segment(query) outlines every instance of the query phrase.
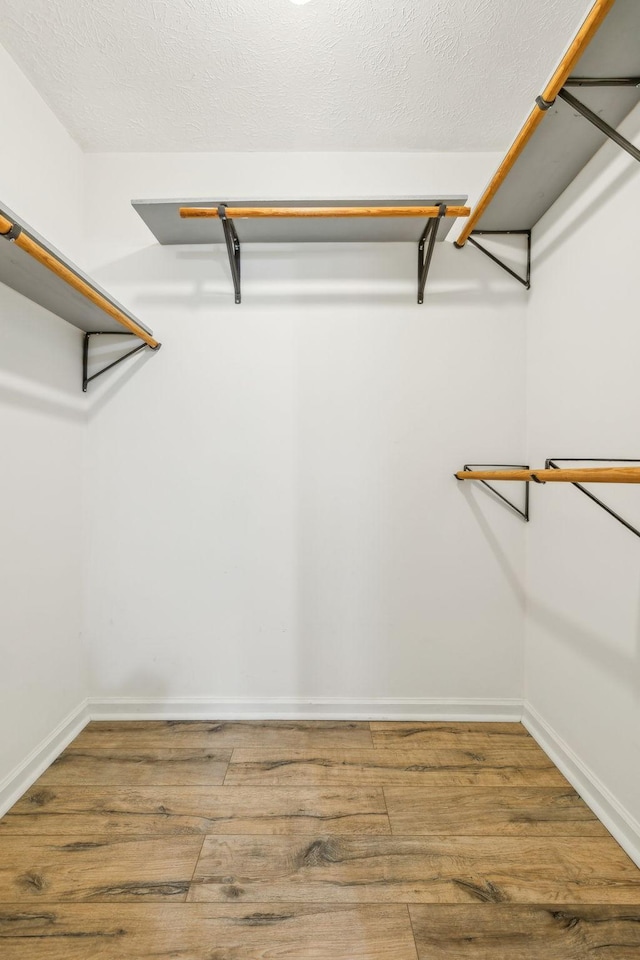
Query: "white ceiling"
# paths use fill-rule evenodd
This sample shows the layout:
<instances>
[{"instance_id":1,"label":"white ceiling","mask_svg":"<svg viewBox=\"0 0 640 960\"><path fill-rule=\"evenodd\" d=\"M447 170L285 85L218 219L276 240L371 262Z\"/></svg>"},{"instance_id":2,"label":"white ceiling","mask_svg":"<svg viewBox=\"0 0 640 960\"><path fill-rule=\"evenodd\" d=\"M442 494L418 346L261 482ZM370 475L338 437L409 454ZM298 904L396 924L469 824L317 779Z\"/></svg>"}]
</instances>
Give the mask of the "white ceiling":
<instances>
[{"instance_id":1,"label":"white ceiling","mask_svg":"<svg viewBox=\"0 0 640 960\"><path fill-rule=\"evenodd\" d=\"M590 6L591 0L373 0L313 0L298 6L289 0L0 0L0 39L77 141L89 151L316 151L476 151L505 149Z\"/></svg>"}]
</instances>

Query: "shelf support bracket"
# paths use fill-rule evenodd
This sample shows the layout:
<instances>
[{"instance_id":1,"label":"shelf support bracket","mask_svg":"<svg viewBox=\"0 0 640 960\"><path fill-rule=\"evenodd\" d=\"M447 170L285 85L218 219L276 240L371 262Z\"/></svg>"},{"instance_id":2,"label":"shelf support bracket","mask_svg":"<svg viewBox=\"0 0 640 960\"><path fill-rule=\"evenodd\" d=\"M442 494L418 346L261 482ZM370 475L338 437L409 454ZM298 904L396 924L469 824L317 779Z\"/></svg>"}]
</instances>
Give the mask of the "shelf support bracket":
<instances>
[{"instance_id":1,"label":"shelf support bracket","mask_svg":"<svg viewBox=\"0 0 640 960\"><path fill-rule=\"evenodd\" d=\"M640 87L640 76L614 77L585 77L571 76L564 82L564 87L570 86L587 87Z\"/></svg>"},{"instance_id":2,"label":"shelf support bracket","mask_svg":"<svg viewBox=\"0 0 640 960\"><path fill-rule=\"evenodd\" d=\"M417 303L422 304L424 300L424 291L430 267L438 231L442 217L446 214L446 204L438 204L439 209L438 216L430 218L427 223L419 240L418 247L418 288Z\"/></svg>"},{"instance_id":3,"label":"shelf support bracket","mask_svg":"<svg viewBox=\"0 0 640 960\"><path fill-rule=\"evenodd\" d=\"M475 230L468 236L468 242L475 247L528 290L531 285L531 230ZM522 235L526 236L527 242L527 250L526 273L525 277L521 276L485 247L475 240L474 237L485 235ZM462 249L462 245L454 244L457 249Z\"/></svg>"},{"instance_id":4,"label":"shelf support bracket","mask_svg":"<svg viewBox=\"0 0 640 960\"><path fill-rule=\"evenodd\" d=\"M505 503L527 523L530 518L529 481L523 481L525 486L525 494L524 509L520 508L514 503L502 494L488 482L484 480L477 480L487 487L496 496ZM468 471L478 469L483 469L497 467L501 469L510 469L529 470L529 465L513 464L464 464L463 471Z\"/></svg>"},{"instance_id":5,"label":"shelf support bracket","mask_svg":"<svg viewBox=\"0 0 640 960\"><path fill-rule=\"evenodd\" d=\"M563 87L557 95L572 108L580 114L636 160L640 162L640 149L619 133L615 128L610 125L583 103L576 98Z\"/></svg>"},{"instance_id":6,"label":"shelf support bracket","mask_svg":"<svg viewBox=\"0 0 640 960\"><path fill-rule=\"evenodd\" d=\"M618 514L616 512L578 482L572 482L574 486L611 516L619 522L635 535L640 537L640 531ZM545 461L545 469L562 469L555 460L561 460L565 462L604 463L639 463L640 460L634 459L627 459L613 460L609 458L550 458Z\"/></svg>"},{"instance_id":7,"label":"shelf support bracket","mask_svg":"<svg viewBox=\"0 0 640 960\"><path fill-rule=\"evenodd\" d=\"M87 392L88 384L120 363L138 353L146 348L147 344L143 342L89 377L88 373L89 357L90 338L94 336L136 336L132 333L127 331L93 331L85 333L83 343L83 369L82 386L83 392ZM161 344L157 344L159 346L150 348L155 352L160 348Z\"/></svg>"},{"instance_id":8,"label":"shelf support bracket","mask_svg":"<svg viewBox=\"0 0 640 960\"><path fill-rule=\"evenodd\" d=\"M218 207L218 216L222 224L234 289L236 305L241 303L241 259L240 244L233 220L226 215L226 204L220 204Z\"/></svg>"}]
</instances>

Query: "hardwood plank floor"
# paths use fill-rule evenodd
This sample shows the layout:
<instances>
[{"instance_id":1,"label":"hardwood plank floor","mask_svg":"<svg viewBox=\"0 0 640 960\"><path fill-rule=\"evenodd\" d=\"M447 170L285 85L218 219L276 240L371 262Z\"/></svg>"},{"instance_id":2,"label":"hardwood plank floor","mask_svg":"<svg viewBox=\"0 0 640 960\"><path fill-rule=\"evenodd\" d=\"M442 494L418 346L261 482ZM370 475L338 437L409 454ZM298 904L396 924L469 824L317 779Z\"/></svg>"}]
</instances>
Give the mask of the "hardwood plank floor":
<instances>
[{"instance_id":1,"label":"hardwood plank floor","mask_svg":"<svg viewBox=\"0 0 640 960\"><path fill-rule=\"evenodd\" d=\"M419 960L589 960L637 960L640 955L640 909L627 906L543 905L527 906L498 904L472 905L413 905L409 907Z\"/></svg>"},{"instance_id":2,"label":"hardwood plank floor","mask_svg":"<svg viewBox=\"0 0 640 960\"><path fill-rule=\"evenodd\" d=\"M576 836L580 837L607 836L607 831L595 815L573 789L568 785L564 787L488 787L482 786L464 787L430 786L427 797L423 788L388 786L384 790L393 835L514 836Z\"/></svg>"},{"instance_id":3,"label":"hardwood plank floor","mask_svg":"<svg viewBox=\"0 0 640 960\"><path fill-rule=\"evenodd\" d=\"M321 721L279 721L95 721L88 724L75 740L70 749L101 748L128 748L135 742L136 748L201 747L209 749L225 750L243 747L289 749L342 748L372 748L373 743L369 722Z\"/></svg>"},{"instance_id":4,"label":"hardwood plank floor","mask_svg":"<svg viewBox=\"0 0 640 960\"><path fill-rule=\"evenodd\" d=\"M130 749L77 749L72 746L64 751L38 781L38 786L63 785L175 785L180 786L219 785L223 783L232 751L213 751L205 748L195 749L141 749L133 742Z\"/></svg>"},{"instance_id":5,"label":"hardwood plank floor","mask_svg":"<svg viewBox=\"0 0 640 960\"><path fill-rule=\"evenodd\" d=\"M55 838L0 836L0 903L21 899L28 904L36 900L62 901L73 900L185 900L202 843L201 838L131 838L114 840L107 837L75 835Z\"/></svg>"},{"instance_id":6,"label":"hardwood plank floor","mask_svg":"<svg viewBox=\"0 0 640 960\"><path fill-rule=\"evenodd\" d=\"M402 749L419 749L423 747L453 747L457 746L470 747L474 745L481 747L489 743L506 746L526 743L532 740L522 724L518 723L499 722L477 723L473 722L463 723L387 721L371 721L370 726L374 746ZM519 740L514 742L513 737Z\"/></svg>"},{"instance_id":7,"label":"hardwood plank floor","mask_svg":"<svg viewBox=\"0 0 640 960\"><path fill-rule=\"evenodd\" d=\"M358 960L640 960L640 872L520 724L356 722L155 722L92 722L0 821L0 958L9 960Z\"/></svg>"},{"instance_id":8,"label":"hardwood plank floor","mask_svg":"<svg viewBox=\"0 0 640 960\"><path fill-rule=\"evenodd\" d=\"M318 832L373 834L391 834L382 788L262 787L75 787L38 785L31 788L0 822L0 835L53 835L78 832L91 836L95 834L146 836L151 835L217 834L314 834Z\"/></svg>"},{"instance_id":9,"label":"hardwood plank floor","mask_svg":"<svg viewBox=\"0 0 640 960\"><path fill-rule=\"evenodd\" d=\"M220 902L245 901L357 902L448 903L483 901L488 902L621 903L640 904L640 872L612 838L565 838L433 837L429 838L383 837L237 837L206 837L198 862L188 900Z\"/></svg>"},{"instance_id":10,"label":"hardwood plank floor","mask_svg":"<svg viewBox=\"0 0 640 960\"><path fill-rule=\"evenodd\" d=\"M295 751L244 749L234 750L224 783L240 785L331 784L383 785L421 785L425 786L450 784L467 785L566 785L566 780L534 742L512 749L488 745L481 752L459 748L400 751L396 749Z\"/></svg>"},{"instance_id":11,"label":"hardwood plank floor","mask_svg":"<svg viewBox=\"0 0 640 960\"><path fill-rule=\"evenodd\" d=\"M3 960L169 960L346 960L417 960L410 919L405 906L332 906L320 904L254 904L250 905L182 904L144 905L118 904L117 908L103 904L44 904L34 911L20 903L0 907L0 955Z\"/></svg>"}]
</instances>

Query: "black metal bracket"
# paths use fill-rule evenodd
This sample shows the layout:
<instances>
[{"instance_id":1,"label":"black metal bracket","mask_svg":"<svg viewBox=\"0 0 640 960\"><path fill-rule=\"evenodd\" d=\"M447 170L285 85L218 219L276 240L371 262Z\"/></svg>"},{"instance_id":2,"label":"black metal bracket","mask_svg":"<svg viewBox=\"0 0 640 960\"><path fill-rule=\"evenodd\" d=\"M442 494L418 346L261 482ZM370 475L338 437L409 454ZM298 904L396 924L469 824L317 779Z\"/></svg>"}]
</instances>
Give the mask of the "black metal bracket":
<instances>
[{"instance_id":1,"label":"black metal bracket","mask_svg":"<svg viewBox=\"0 0 640 960\"><path fill-rule=\"evenodd\" d=\"M520 283L528 290L531 285L531 230L474 230L468 238L468 242L470 243L501 268ZM524 235L527 239L527 250L526 273L525 277L521 276L486 248L475 240L474 237L484 235ZM464 247L454 242L454 246L458 249L462 249Z\"/></svg>"},{"instance_id":2,"label":"black metal bracket","mask_svg":"<svg viewBox=\"0 0 640 960\"><path fill-rule=\"evenodd\" d=\"M528 522L530 518L529 481L522 481L525 485L525 500L524 511L497 490L488 482L484 480L477 480L488 488L492 493L505 503L523 519ZM463 471L492 468L529 470L529 465L513 464L464 464Z\"/></svg>"},{"instance_id":3,"label":"black metal bracket","mask_svg":"<svg viewBox=\"0 0 640 960\"><path fill-rule=\"evenodd\" d=\"M446 204L440 203L438 216L429 219L422 233L418 243L418 286L417 303L421 305L424 301L424 291L430 267L438 231L442 217L446 214Z\"/></svg>"},{"instance_id":4,"label":"black metal bracket","mask_svg":"<svg viewBox=\"0 0 640 960\"><path fill-rule=\"evenodd\" d=\"M541 95L536 97L535 104L543 111L547 111L555 103L555 99L550 101L545 100Z\"/></svg>"},{"instance_id":5,"label":"black metal bracket","mask_svg":"<svg viewBox=\"0 0 640 960\"><path fill-rule=\"evenodd\" d=\"M236 305L241 303L241 259L240 244L233 220L227 217L225 204L218 205L218 216L222 224L234 288Z\"/></svg>"},{"instance_id":6,"label":"black metal bracket","mask_svg":"<svg viewBox=\"0 0 640 960\"><path fill-rule=\"evenodd\" d=\"M640 162L640 149L619 133L615 128L610 125L583 103L577 99L563 87L557 95L572 108L578 112L611 140L624 150L636 160ZM622 85L631 85L626 83Z\"/></svg>"},{"instance_id":7,"label":"black metal bracket","mask_svg":"<svg viewBox=\"0 0 640 960\"><path fill-rule=\"evenodd\" d=\"M82 386L83 392L86 392L89 383L123 361L145 349L148 345L144 342L106 366L91 376L88 376L89 354L90 338L93 336L137 336L129 331L92 331L85 333L83 343L83 371ZM154 352L160 349L161 343L154 347L150 347Z\"/></svg>"},{"instance_id":8,"label":"black metal bracket","mask_svg":"<svg viewBox=\"0 0 640 960\"><path fill-rule=\"evenodd\" d=\"M545 461L545 469L562 469L556 461L560 460L564 462L571 463L581 462L586 463L640 463L640 459L633 459L621 458L617 460L610 458L550 458ZM572 482L574 486L595 503L629 530L640 538L640 531L623 518L581 484L577 482Z\"/></svg>"},{"instance_id":9,"label":"black metal bracket","mask_svg":"<svg viewBox=\"0 0 640 960\"><path fill-rule=\"evenodd\" d=\"M0 236L9 241L15 241L19 237L22 232L22 227L16 223L13 223L8 231L0 234Z\"/></svg>"},{"instance_id":10,"label":"black metal bracket","mask_svg":"<svg viewBox=\"0 0 640 960\"><path fill-rule=\"evenodd\" d=\"M627 87L640 87L640 77L575 77L571 76L565 81L564 86L577 86L606 87L618 86Z\"/></svg>"}]
</instances>

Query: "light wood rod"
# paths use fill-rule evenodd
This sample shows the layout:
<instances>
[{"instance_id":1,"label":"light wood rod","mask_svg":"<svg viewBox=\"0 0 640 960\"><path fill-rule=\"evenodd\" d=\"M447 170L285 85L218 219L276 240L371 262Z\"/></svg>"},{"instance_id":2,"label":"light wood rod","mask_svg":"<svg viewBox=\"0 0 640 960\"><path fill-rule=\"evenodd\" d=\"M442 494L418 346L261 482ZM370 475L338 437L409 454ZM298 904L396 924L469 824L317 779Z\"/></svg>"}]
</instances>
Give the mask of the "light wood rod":
<instances>
[{"instance_id":1,"label":"light wood rod","mask_svg":"<svg viewBox=\"0 0 640 960\"><path fill-rule=\"evenodd\" d=\"M566 52L554 74L542 93L543 99L549 102L555 99L604 20L614 5L615 0L596 0L570 46Z\"/></svg>"},{"instance_id":2,"label":"light wood rod","mask_svg":"<svg viewBox=\"0 0 640 960\"><path fill-rule=\"evenodd\" d=\"M640 467L614 467L610 468L588 468L521 470L496 470L460 471L455 474L456 478L462 480L515 481L586 483L640 483Z\"/></svg>"},{"instance_id":3,"label":"light wood rod","mask_svg":"<svg viewBox=\"0 0 640 960\"><path fill-rule=\"evenodd\" d=\"M538 126L544 117L544 112L536 105L532 110L515 140L500 165L493 178L485 190L459 236L456 242L456 246L462 246L468 239L472 231L481 218L509 173Z\"/></svg>"},{"instance_id":4,"label":"light wood rod","mask_svg":"<svg viewBox=\"0 0 640 960\"><path fill-rule=\"evenodd\" d=\"M368 218L383 217L433 218L439 215L439 206L412 207L407 206L381 207L373 206L365 207L225 207L225 213L229 219L250 218L348 218L357 217ZM181 218L218 218L218 207L180 207L179 212ZM456 218L469 216L470 208L465 206L447 206L444 216Z\"/></svg>"},{"instance_id":5,"label":"light wood rod","mask_svg":"<svg viewBox=\"0 0 640 960\"><path fill-rule=\"evenodd\" d=\"M152 348L157 348L160 344L152 336L97 291L68 268L62 262L33 239L26 232L22 231L13 242L19 247L102 310ZM11 221L0 215L0 235L8 233L14 225Z\"/></svg>"},{"instance_id":6,"label":"light wood rod","mask_svg":"<svg viewBox=\"0 0 640 960\"><path fill-rule=\"evenodd\" d=\"M536 104L532 110L495 174L485 190L456 241L457 246L463 245L481 218L545 115L546 111ZM596 0L590 11L542 94L543 99L548 102L553 101L569 76L616 0Z\"/></svg>"}]
</instances>

